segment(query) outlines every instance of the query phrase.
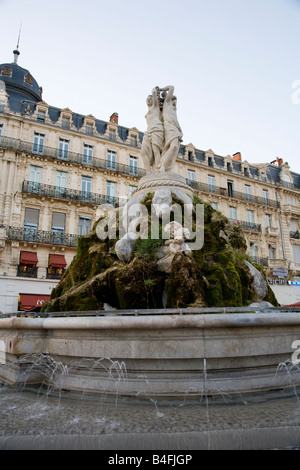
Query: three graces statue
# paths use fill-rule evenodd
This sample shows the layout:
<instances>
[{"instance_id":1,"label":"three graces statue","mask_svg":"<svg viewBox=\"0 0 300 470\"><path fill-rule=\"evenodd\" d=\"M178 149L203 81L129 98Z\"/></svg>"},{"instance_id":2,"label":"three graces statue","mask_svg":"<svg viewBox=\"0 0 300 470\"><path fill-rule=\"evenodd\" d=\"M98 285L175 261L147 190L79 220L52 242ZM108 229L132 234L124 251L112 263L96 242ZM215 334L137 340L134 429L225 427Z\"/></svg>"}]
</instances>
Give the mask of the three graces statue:
<instances>
[{"instance_id":1,"label":"three graces statue","mask_svg":"<svg viewBox=\"0 0 300 470\"><path fill-rule=\"evenodd\" d=\"M173 169L178 153L183 134L177 119L177 100L174 94L174 86L167 86L163 88L155 87L152 91L152 95L148 96L146 102L148 106L148 111L145 117L147 122L147 131L145 132L142 144L141 153L147 173L156 171L165 172L169 172Z\"/></svg>"}]
</instances>

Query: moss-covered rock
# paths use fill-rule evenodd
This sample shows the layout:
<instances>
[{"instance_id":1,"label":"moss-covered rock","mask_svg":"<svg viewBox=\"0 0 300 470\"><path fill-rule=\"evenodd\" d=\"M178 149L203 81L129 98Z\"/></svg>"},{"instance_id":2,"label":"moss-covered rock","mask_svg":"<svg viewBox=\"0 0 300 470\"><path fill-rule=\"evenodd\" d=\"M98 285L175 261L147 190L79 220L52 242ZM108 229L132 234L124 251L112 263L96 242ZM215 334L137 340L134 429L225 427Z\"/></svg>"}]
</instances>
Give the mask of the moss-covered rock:
<instances>
[{"instance_id":1,"label":"moss-covered rock","mask_svg":"<svg viewBox=\"0 0 300 470\"><path fill-rule=\"evenodd\" d=\"M156 254L158 248L166 242L162 238L162 225L159 226L159 240L151 240L151 205L153 198L153 192L145 195L143 203L147 207L149 234L148 239L137 239L132 256L127 264L119 261L114 249L116 240L99 240L96 231L96 224L88 235L79 238L76 255L63 277L51 294L51 300L43 305L42 310L46 312L57 311L89 310L102 309L105 303L118 309L143 308L162 308L166 298L168 307L180 308L189 307L207 307L246 306L257 300L250 272L245 263L248 259L244 235L240 226L232 223L221 213L214 210L210 204L204 203L198 197L194 197L194 204L204 204L204 244L201 250L189 252L180 252L175 255L171 264L170 272L161 272L158 268ZM279 305L273 293L268 287L266 299L274 305ZM182 204L179 199L173 195L173 203ZM194 210L192 224L194 231L196 224ZM116 235L118 240L119 227L117 219L116 224Z\"/></svg>"}]
</instances>

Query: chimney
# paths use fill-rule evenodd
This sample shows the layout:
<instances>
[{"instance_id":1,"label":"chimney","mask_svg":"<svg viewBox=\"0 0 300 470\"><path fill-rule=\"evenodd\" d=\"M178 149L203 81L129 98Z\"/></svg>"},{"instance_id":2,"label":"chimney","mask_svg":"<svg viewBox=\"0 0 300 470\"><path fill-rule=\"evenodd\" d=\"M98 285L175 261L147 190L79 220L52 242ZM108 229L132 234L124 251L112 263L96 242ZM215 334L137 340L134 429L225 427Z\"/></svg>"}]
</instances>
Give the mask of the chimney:
<instances>
[{"instance_id":1,"label":"chimney","mask_svg":"<svg viewBox=\"0 0 300 470\"><path fill-rule=\"evenodd\" d=\"M237 161L241 161L242 160L241 153L239 152L235 152L237 153L233 154L233 160Z\"/></svg>"},{"instance_id":2,"label":"chimney","mask_svg":"<svg viewBox=\"0 0 300 470\"><path fill-rule=\"evenodd\" d=\"M112 122L116 124L118 124L118 113L114 112L111 116L110 118L110 122Z\"/></svg>"}]
</instances>

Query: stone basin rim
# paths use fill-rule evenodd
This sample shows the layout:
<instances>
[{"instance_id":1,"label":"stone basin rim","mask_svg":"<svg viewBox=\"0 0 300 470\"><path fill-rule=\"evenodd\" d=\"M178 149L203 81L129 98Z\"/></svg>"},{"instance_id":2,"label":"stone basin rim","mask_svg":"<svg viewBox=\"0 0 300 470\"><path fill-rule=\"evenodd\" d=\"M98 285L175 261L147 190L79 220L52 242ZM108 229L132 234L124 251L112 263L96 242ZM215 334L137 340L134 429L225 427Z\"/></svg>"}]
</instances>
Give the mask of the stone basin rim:
<instances>
[{"instance_id":1,"label":"stone basin rim","mask_svg":"<svg viewBox=\"0 0 300 470\"><path fill-rule=\"evenodd\" d=\"M207 314L203 313L186 314L186 315L175 314L155 315L156 314L137 316L133 311L132 315L123 315L116 312L112 315L98 316L57 316L42 318L24 318L15 316L11 316L6 318L0 318L0 329L91 329L130 329L134 328L141 329L193 328L203 329L210 328L220 328L284 326L300 325L300 311L292 311L281 309L278 311L272 309L272 311L260 311L248 313L211 313ZM79 315L85 312L78 312Z\"/></svg>"}]
</instances>

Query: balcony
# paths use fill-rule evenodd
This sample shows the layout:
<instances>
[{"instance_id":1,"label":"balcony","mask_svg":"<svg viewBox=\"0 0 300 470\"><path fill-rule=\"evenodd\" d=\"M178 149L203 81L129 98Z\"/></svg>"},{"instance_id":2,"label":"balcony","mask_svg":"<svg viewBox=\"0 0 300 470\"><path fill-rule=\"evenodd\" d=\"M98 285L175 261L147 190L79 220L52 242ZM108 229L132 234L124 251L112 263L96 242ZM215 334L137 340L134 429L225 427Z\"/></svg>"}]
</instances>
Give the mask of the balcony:
<instances>
[{"instance_id":1,"label":"balcony","mask_svg":"<svg viewBox=\"0 0 300 470\"><path fill-rule=\"evenodd\" d=\"M191 186L194 189L200 192L204 192L212 194L219 195L227 197L231 199L236 199L244 201L276 208L280 208L280 204L278 201L254 195L250 195L245 193L239 192L232 189L224 188L216 186L211 184L201 183L200 182L187 180L187 184Z\"/></svg>"},{"instance_id":2,"label":"balcony","mask_svg":"<svg viewBox=\"0 0 300 470\"><path fill-rule=\"evenodd\" d=\"M243 221L230 219L232 223L235 223L241 226L242 229L248 231L261 232L261 225L255 223Z\"/></svg>"},{"instance_id":3,"label":"balcony","mask_svg":"<svg viewBox=\"0 0 300 470\"><path fill-rule=\"evenodd\" d=\"M135 177L140 178L146 174L145 170L140 168L136 168L132 172L132 166L116 162L113 166L108 160L101 159L94 157L88 157L82 153L76 153L55 148L47 147L42 144L37 145L33 143L22 141L9 137L1 136L0 143L0 147L27 153L27 154L38 155L45 158L67 161L75 164L87 166L102 170Z\"/></svg>"},{"instance_id":4,"label":"balcony","mask_svg":"<svg viewBox=\"0 0 300 470\"><path fill-rule=\"evenodd\" d=\"M64 188L41 183L36 183L29 181L24 180L22 186L22 193L33 194L42 197L61 199L76 202L95 205L110 204L114 205L116 207L122 206L126 203L126 199L93 193L88 191L83 191L71 189Z\"/></svg>"},{"instance_id":5,"label":"balcony","mask_svg":"<svg viewBox=\"0 0 300 470\"><path fill-rule=\"evenodd\" d=\"M279 231L277 227L268 226L265 230L267 235L269 235L278 236L279 235Z\"/></svg>"},{"instance_id":6,"label":"balcony","mask_svg":"<svg viewBox=\"0 0 300 470\"><path fill-rule=\"evenodd\" d=\"M41 231L34 228L28 227L7 227L7 237L9 240L20 241L24 241L37 243L44 244L59 245L63 246L76 247L78 241L79 235L67 234L63 231L59 233L55 231Z\"/></svg>"}]
</instances>

